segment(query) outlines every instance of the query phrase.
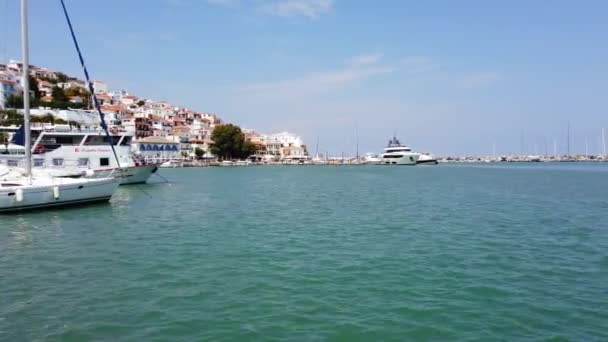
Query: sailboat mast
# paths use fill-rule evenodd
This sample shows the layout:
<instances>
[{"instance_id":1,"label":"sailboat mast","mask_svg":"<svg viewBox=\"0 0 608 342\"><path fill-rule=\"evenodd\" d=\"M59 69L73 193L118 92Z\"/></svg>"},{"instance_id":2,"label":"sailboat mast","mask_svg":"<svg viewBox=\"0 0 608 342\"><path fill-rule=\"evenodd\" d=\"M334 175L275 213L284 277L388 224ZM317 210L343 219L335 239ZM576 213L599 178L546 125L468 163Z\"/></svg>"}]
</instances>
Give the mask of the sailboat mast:
<instances>
[{"instance_id":1,"label":"sailboat mast","mask_svg":"<svg viewBox=\"0 0 608 342\"><path fill-rule=\"evenodd\" d=\"M24 118L24 131L26 163L25 172L25 176L29 178L31 177L31 141L30 118L30 100L29 77L29 46L28 23L28 4L27 0L21 0L21 22L22 44L22 62L23 78L22 82L23 90Z\"/></svg>"},{"instance_id":2,"label":"sailboat mast","mask_svg":"<svg viewBox=\"0 0 608 342\"><path fill-rule=\"evenodd\" d=\"M356 124L355 128L356 138L356 160L359 161L359 138L358 131L358 127Z\"/></svg>"},{"instance_id":3,"label":"sailboat mast","mask_svg":"<svg viewBox=\"0 0 608 342\"><path fill-rule=\"evenodd\" d=\"M570 156L570 124L568 121L567 130L567 154L569 158Z\"/></svg>"},{"instance_id":4,"label":"sailboat mast","mask_svg":"<svg viewBox=\"0 0 608 342\"><path fill-rule=\"evenodd\" d=\"M605 128L602 128L602 139L603 151L603 155L606 156L606 143L605 132Z\"/></svg>"}]
</instances>

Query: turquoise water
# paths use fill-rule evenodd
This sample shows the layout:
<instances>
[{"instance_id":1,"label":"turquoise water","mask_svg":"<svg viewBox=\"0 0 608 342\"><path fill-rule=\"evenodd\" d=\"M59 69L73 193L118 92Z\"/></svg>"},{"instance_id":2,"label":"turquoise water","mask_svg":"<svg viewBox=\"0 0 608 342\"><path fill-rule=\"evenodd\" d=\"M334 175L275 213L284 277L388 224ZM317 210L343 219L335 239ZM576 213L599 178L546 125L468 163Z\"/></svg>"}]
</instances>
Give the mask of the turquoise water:
<instances>
[{"instance_id":1,"label":"turquoise water","mask_svg":"<svg viewBox=\"0 0 608 342\"><path fill-rule=\"evenodd\" d=\"M314 167L245 167L160 170L172 183L120 188L111 204L0 217L0 341L75 341L98 340L124 341L267 340L343 341L464 340L537 340L608 341L608 164L502 164L498 165L445 165L422 167Z\"/></svg>"}]
</instances>

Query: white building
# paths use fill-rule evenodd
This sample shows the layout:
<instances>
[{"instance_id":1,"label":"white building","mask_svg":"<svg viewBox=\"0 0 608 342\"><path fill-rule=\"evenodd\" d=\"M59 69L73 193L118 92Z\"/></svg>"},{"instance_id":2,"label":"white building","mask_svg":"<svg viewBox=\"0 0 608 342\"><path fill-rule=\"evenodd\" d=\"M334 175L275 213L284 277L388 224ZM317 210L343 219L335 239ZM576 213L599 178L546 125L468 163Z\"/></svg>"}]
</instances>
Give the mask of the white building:
<instances>
[{"instance_id":1,"label":"white building","mask_svg":"<svg viewBox=\"0 0 608 342\"><path fill-rule=\"evenodd\" d=\"M134 150L137 155L145 160L145 161L155 163L160 163L168 161L181 159L181 152L179 143L160 137L152 136L137 140L134 144Z\"/></svg>"},{"instance_id":2,"label":"white building","mask_svg":"<svg viewBox=\"0 0 608 342\"><path fill-rule=\"evenodd\" d=\"M102 81L97 80L93 81L93 87L95 94L103 93L107 93L108 91L108 87L107 83L103 81Z\"/></svg>"}]
</instances>

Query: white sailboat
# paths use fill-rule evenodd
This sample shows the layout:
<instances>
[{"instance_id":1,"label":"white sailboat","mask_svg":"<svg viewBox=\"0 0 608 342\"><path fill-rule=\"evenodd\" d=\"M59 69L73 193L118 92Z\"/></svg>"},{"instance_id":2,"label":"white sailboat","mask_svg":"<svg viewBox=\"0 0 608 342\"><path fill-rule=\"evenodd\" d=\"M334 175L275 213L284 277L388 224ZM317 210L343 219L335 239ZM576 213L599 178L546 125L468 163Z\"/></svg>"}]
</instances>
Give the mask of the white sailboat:
<instances>
[{"instance_id":1,"label":"white sailboat","mask_svg":"<svg viewBox=\"0 0 608 342\"><path fill-rule=\"evenodd\" d=\"M78 179L54 177L44 173L37 175L32 175L32 161L30 120L29 81L29 54L28 31L28 5L27 0L21 0L21 17L23 64L24 134L24 139L26 159L25 169L12 168L3 166L0 170L0 213L45 208L50 207L80 205L93 202L108 201L118 186L118 182L115 178Z\"/></svg>"}]
</instances>

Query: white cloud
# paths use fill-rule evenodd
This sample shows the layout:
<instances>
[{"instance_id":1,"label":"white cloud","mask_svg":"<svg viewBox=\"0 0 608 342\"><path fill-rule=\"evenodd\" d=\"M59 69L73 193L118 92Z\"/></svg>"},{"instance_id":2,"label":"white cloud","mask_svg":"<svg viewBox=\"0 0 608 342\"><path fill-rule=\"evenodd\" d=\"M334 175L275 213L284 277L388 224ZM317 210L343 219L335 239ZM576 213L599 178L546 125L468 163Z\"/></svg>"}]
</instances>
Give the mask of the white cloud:
<instances>
[{"instance_id":1,"label":"white cloud","mask_svg":"<svg viewBox=\"0 0 608 342\"><path fill-rule=\"evenodd\" d=\"M363 80L384 74L389 74L399 70L391 65L380 64L381 55L376 55L372 58L370 55L351 58L349 65L341 69L330 71L316 72L303 77L280 81L264 82L250 84L240 87L241 91L253 98L257 98L262 100L275 99L283 100L327 93L350 85Z\"/></svg>"},{"instance_id":2,"label":"white cloud","mask_svg":"<svg viewBox=\"0 0 608 342\"><path fill-rule=\"evenodd\" d=\"M213 5L228 6L233 6L239 4L239 0L206 0L206 2Z\"/></svg>"},{"instance_id":3,"label":"white cloud","mask_svg":"<svg viewBox=\"0 0 608 342\"><path fill-rule=\"evenodd\" d=\"M363 66L372 64L376 63L382 59L383 55L384 54L377 53L375 54L369 54L356 56L351 59L351 65L356 66Z\"/></svg>"},{"instance_id":4,"label":"white cloud","mask_svg":"<svg viewBox=\"0 0 608 342\"><path fill-rule=\"evenodd\" d=\"M495 72L482 72L470 75L469 75L461 79L458 83L460 87L468 89L472 88L485 87L490 86L494 84L500 80L500 75Z\"/></svg>"},{"instance_id":5,"label":"white cloud","mask_svg":"<svg viewBox=\"0 0 608 342\"><path fill-rule=\"evenodd\" d=\"M439 69L439 65L434 62L430 58L422 56L409 56L401 60L401 64L404 70L410 73L422 73L432 71Z\"/></svg>"},{"instance_id":6,"label":"white cloud","mask_svg":"<svg viewBox=\"0 0 608 342\"><path fill-rule=\"evenodd\" d=\"M331 11L334 4L334 0L248 0L205 0L208 4L213 5L245 9L262 14L282 17L287 18L303 17L311 19L318 19L321 15ZM170 4L177 5L181 5L185 0L167 0Z\"/></svg>"},{"instance_id":7,"label":"white cloud","mask_svg":"<svg viewBox=\"0 0 608 342\"><path fill-rule=\"evenodd\" d=\"M303 16L312 19L316 19L325 13L329 12L333 6L333 0L276 0L274 1L266 1L260 5L260 9L264 12L273 15L284 17L298 17Z\"/></svg>"}]
</instances>

